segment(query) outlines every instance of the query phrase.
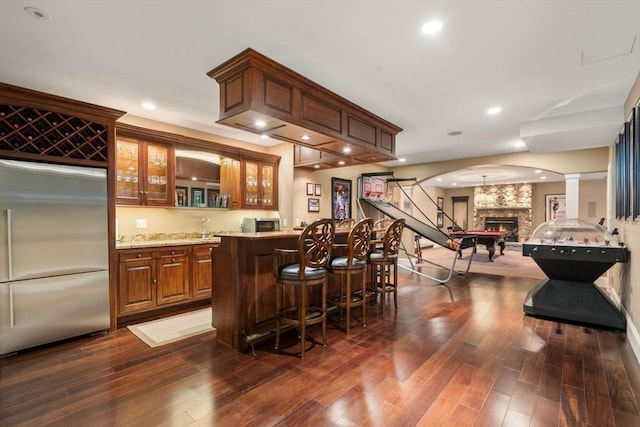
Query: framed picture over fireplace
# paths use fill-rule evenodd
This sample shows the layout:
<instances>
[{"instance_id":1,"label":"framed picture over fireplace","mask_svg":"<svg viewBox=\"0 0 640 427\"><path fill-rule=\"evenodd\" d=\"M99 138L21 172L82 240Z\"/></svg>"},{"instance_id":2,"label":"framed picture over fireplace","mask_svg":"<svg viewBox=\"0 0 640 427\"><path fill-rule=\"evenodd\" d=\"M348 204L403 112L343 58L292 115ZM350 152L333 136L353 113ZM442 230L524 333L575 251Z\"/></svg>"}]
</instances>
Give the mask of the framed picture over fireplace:
<instances>
[{"instance_id":1,"label":"framed picture over fireplace","mask_svg":"<svg viewBox=\"0 0 640 427\"><path fill-rule=\"evenodd\" d=\"M566 194L545 194L545 221L548 221L558 219L562 219L566 217Z\"/></svg>"}]
</instances>

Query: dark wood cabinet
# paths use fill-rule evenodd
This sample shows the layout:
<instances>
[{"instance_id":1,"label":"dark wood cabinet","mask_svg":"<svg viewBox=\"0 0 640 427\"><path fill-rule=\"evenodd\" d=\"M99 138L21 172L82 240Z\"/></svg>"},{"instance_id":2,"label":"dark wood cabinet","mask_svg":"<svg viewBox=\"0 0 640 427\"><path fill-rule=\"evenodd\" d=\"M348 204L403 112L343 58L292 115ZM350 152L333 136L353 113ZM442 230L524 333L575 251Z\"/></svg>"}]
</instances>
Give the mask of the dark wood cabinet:
<instances>
[{"instance_id":1,"label":"dark wood cabinet","mask_svg":"<svg viewBox=\"0 0 640 427\"><path fill-rule=\"evenodd\" d=\"M254 209L277 210L277 164L248 159L244 159L241 161L242 203L242 207L246 209Z\"/></svg>"},{"instance_id":2,"label":"dark wood cabinet","mask_svg":"<svg viewBox=\"0 0 640 427\"><path fill-rule=\"evenodd\" d=\"M119 260L118 312L123 314L142 311L151 309L155 307L156 295L156 263L153 251L136 250L134 251L124 251L120 253Z\"/></svg>"},{"instance_id":3,"label":"dark wood cabinet","mask_svg":"<svg viewBox=\"0 0 640 427\"><path fill-rule=\"evenodd\" d=\"M190 296L189 287L189 281L190 266L186 248L181 247L158 250L119 250L118 305L118 314L120 315L152 310L162 305L188 300Z\"/></svg>"},{"instance_id":4,"label":"dark wood cabinet","mask_svg":"<svg viewBox=\"0 0 640 427\"><path fill-rule=\"evenodd\" d=\"M161 305L184 301L190 298L190 268L188 252L188 247L179 247L158 251L156 255L157 259L156 274L157 274L156 295L156 305Z\"/></svg>"},{"instance_id":5,"label":"dark wood cabinet","mask_svg":"<svg viewBox=\"0 0 640 427\"><path fill-rule=\"evenodd\" d=\"M228 158L221 161L220 186L220 194L230 196L229 207L238 209L242 207L241 199L240 166L241 162L238 160Z\"/></svg>"},{"instance_id":6,"label":"dark wood cabinet","mask_svg":"<svg viewBox=\"0 0 640 427\"><path fill-rule=\"evenodd\" d=\"M140 249L118 249L118 284L117 288L118 312L119 317L135 314L148 313L174 306L178 307L195 301L211 298L212 284L212 273L211 268L214 243L206 245L186 245Z\"/></svg>"},{"instance_id":7,"label":"dark wood cabinet","mask_svg":"<svg viewBox=\"0 0 640 427\"><path fill-rule=\"evenodd\" d=\"M58 163L98 167L108 167L113 146L115 122L124 112L6 84L0 82L0 155L4 157Z\"/></svg>"},{"instance_id":8,"label":"dark wood cabinet","mask_svg":"<svg viewBox=\"0 0 640 427\"><path fill-rule=\"evenodd\" d=\"M227 194L231 196L231 207L240 209L278 210L278 166L280 157L267 154L263 154L259 160L254 154L242 156L240 160L227 159L223 161L221 167L220 188L221 194Z\"/></svg>"},{"instance_id":9,"label":"dark wood cabinet","mask_svg":"<svg viewBox=\"0 0 640 427\"><path fill-rule=\"evenodd\" d=\"M357 165L365 163L365 162L354 158L350 158L308 147L299 145L294 145L294 167L299 168L307 168L315 170L318 170Z\"/></svg>"},{"instance_id":10,"label":"dark wood cabinet","mask_svg":"<svg viewBox=\"0 0 640 427\"><path fill-rule=\"evenodd\" d=\"M358 106L288 68L249 48L210 71L208 75L220 84L220 114L218 122L240 129L258 134L266 134L273 138L314 149L340 157L344 163L339 166L363 163L374 163L395 159L395 139L401 128Z\"/></svg>"},{"instance_id":11,"label":"dark wood cabinet","mask_svg":"<svg viewBox=\"0 0 640 427\"><path fill-rule=\"evenodd\" d=\"M117 179L116 188L117 203L123 205L173 206L174 178L175 180L173 147L169 144L150 142L145 140L118 136L116 142L117 149L116 168Z\"/></svg>"},{"instance_id":12,"label":"dark wood cabinet","mask_svg":"<svg viewBox=\"0 0 640 427\"><path fill-rule=\"evenodd\" d=\"M193 247L192 273L191 292L192 298L208 298L212 297L212 259L213 245L201 245Z\"/></svg>"}]
</instances>

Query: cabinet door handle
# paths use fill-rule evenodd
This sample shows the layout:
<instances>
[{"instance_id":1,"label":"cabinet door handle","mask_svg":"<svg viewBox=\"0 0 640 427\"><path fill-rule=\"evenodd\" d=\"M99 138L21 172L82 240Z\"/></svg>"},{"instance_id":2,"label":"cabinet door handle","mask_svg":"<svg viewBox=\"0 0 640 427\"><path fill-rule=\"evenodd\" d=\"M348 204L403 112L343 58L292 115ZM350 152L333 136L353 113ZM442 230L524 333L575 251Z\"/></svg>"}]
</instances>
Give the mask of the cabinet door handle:
<instances>
[{"instance_id":1,"label":"cabinet door handle","mask_svg":"<svg viewBox=\"0 0 640 427\"><path fill-rule=\"evenodd\" d=\"M142 254L137 254L137 258L141 258Z\"/></svg>"},{"instance_id":2,"label":"cabinet door handle","mask_svg":"<svg viewBox=\"0 0 640 427\"><path fill-rule=\"evenodd\" d=\"M12 209L6 209L7 224L6 228L7 242L7 257L8 271L8 275L7 280L13 280L13 256L12 252L13 248L12 239Z\"/></svg>"},{"instance_id":3,"label":"cabinet door handle","mask_svg":"<svg viewBox=\"0 0 640 427\"><path fill-rule=\"evenodd\" d=\"M155 277L153 280L153 284L156 285L157 284L157 280Z\"/></svg>"}]
</instances>

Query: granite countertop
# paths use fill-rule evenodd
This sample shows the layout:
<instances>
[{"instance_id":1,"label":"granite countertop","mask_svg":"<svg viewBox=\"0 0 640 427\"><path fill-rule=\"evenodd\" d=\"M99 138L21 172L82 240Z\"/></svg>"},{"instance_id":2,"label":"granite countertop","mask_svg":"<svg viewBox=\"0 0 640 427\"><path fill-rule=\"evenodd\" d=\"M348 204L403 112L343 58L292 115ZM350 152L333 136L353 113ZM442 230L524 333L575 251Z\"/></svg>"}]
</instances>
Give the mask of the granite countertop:
<instances>
[{"instance_id":1,"label":"granite countertop","mask_svg":"<svg viewBox=\"0 0 640 427\"><path fill-rule=\"evenodd\" d=\"M209 233L204 237L191 233L158 233L156 234L143 234L132 236L120 236L121 239L116 242L116 249L148 248L153 247L177 246L186 245L211 244L220 244L220 238L212 234L214 233Z\"/></svg>"},{"instance_id":2,"label":"granite countertop","mask_svg":"<svg viewBox=\"0 0 640 427\"><path fill-rule=\"evenodd\" d=\"M250 239L263 238L269 238L296 237L302 233L299 231L274 231L272 232L234 232L218 234L215 234L214 237L221 238L228 237Z\"/></svg>"}]
</instances>

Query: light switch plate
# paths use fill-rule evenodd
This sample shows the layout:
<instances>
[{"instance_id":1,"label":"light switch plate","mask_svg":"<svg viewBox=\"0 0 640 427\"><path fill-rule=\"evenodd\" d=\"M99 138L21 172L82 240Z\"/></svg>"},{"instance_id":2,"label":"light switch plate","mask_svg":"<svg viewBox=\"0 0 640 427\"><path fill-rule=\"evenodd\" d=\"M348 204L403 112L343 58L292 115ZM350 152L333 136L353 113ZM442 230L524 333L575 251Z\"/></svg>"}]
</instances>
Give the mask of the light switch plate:
<instances>
[{"instance_id":1,"label":"light switch plate","mask_svg":"<svg viewBox=\"0 0 640 427\"><path fill-rule=\"evenodd\" d=\"M136 228L147 228L147 220L145 219L136 219Z\"/></svg>"}]
</instances>

